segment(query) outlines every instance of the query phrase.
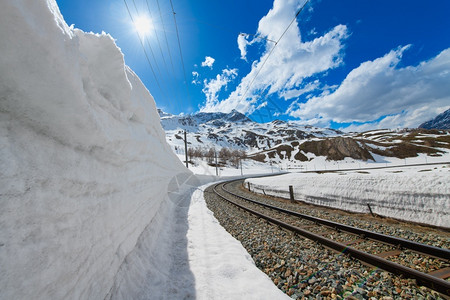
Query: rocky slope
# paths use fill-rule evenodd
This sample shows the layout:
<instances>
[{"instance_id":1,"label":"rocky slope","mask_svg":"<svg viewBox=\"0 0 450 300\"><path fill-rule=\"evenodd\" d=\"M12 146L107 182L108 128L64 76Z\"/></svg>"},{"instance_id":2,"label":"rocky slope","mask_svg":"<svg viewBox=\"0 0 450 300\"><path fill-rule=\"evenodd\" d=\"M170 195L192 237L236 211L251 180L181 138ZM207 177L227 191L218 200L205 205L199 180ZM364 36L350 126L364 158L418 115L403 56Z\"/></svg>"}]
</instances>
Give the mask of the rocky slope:
<instances>
[{"instance_id":1,"label":"rocky slope","mask_svg":"<svg viewBox=\"0 0 450 300\"><path fill-rule=\"evenodd\" d=\"M419 124L419 128L430 129L450 129L450 109L449 109L444 112L435 117L435 118L420 125Z\"/></svg>"},{"instance_id":2,"label":"rocky slope","mask_svg":"<svg viewBox=\"0 0 450 300\"><path fill-rule=\"evenodd\" d=\"M415 157L422 153L431 156L441 156L450 150L450 134L446 131L420 129L395 131L387 130L377 130L360 133L345 133L335 130L300 125L294 121L283 121L277 120L267 123L257 123L235 110L228 114L222 113L200 113L192 115L175 116L159 110L162 125L166 132L167 141L178 154L184 153L184 144L183 133L186 129L189 148L218 149L225 148L245 150L250 158L261 162L282 163L297 163L314 160L320 158L330 161L337 161L349 158L360 161L371 161L382 160L387 157L404 158Z\"/></svg>"},{"instance_id":3,"label":"rocky slope","mask_svg":"<svg viewBox=\"0 0 450 300\"><path fill-rule=\"evenodd\" d=\"M450 150L450 134L444 131L419 129L417 130L406 130L400 131L378 130L332 137L326 137L295 141L287 143L262 151L250 154L250 157L261 162L266 161L280 162L284 160L295 162L310 161L320 157L324 157L330 161L338 161L347 158L364 161L376 161L375 157L384 158L394 157L402 159L407 158L416 157L420 154L425 154L429 156L441 156Z\"/></svg>"},{"instance_id":4,"label":"rocky slope","mask_svg":"<svg viewBox=\"0 0 450 300\"><path fill-rule=\"evenodd\" d=\"M216 149L225 148L238 149L245 150L250 153L261 151L287 142L322 137L336 136L342 134L340 131L300 125L294 121L284 122L286 121L277 120L267 123L258 123L254 122L246 116L234 110L228 114L222 113L199 113L192 115L172 115L158 110L161 119L161 123L166 133L167 140L176 152L180 148L184 149L183 134L185 129L187 132L187 140L191 147L199 147L208 148L215 147Z\"/></svg>"}]
</instances>

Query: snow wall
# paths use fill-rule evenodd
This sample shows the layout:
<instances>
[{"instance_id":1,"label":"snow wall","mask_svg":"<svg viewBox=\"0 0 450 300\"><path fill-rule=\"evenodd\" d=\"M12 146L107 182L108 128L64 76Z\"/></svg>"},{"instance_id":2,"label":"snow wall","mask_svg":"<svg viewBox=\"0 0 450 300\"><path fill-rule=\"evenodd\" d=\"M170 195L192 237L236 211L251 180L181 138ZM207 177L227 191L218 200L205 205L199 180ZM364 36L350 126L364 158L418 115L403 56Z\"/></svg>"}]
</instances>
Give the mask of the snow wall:
<instances>
[{"instance_id":1,"label":"snow wall","mask_svg":"<svg viewBox=\"0 0 450 300\"><path fill-rule=\"evenodd\" d=\"M403 173L379 173L337 172L320 174L314 173L299 173L287 174L275 177L257 178L251 178L246 180L251 186L251 190L258 193L281 197L289 199L289 184L294 187L294 198L308 203L362 213L369 213L368 203L374 213L382 216L436 226L450 228L450 184L450 174L447 167L427 172L422 172L415 170Z\"/></svg>"},{"instance_id":2,"label":"snow wall","mask_svg":"<svg viewBox=\"0 0 450 300\"><path fill-rule=\"evenodd\" d=\"M123 55L110 35L87 33L67 26L54 0L2 0L0 6L0 287L2 299L104 299L120 279L116 275L144 231L157 235L163 223L175 205L168 195L169 184L177 183L176 176L186 178L190 175L167 145L153 98L138 78L124 63Z\"/></svg>"}]
</instances>

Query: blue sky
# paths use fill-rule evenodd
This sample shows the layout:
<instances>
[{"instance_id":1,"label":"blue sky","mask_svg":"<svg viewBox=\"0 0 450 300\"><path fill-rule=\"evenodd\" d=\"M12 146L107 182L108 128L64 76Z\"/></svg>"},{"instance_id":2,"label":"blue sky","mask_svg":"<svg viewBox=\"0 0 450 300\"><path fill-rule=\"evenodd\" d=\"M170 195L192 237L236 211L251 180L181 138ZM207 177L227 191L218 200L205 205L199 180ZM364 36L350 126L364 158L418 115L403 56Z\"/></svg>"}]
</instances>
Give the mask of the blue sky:
<instances>
[{"instance_id":1,"label":"blue sky","mask_svg":"<svg viewBox=\"0 0 450 300\"><path fill-rule=\"evenodd\" d=\"M379 1L343 0L310 0L295 19L296 12L305 4L305 0L268 0L190 1L172 0L177 22L184 65L183 69L170 0L86 0L68 1L56 0L66 21L85 31L106 32L112 35L124 53L125 61L139 76L154 97L158 107L173 114L207 111L230 111L235 108L258 122L267 122L275 119L298 120L304 124L358 131L379 128L415 127L450 107L450 0L438 0L427 2L411 0ZM147 60L125 3L128 5L134 20L142 16L152 17L152 28L142 40L151 64Z\"/></svg>"}]
</instances>

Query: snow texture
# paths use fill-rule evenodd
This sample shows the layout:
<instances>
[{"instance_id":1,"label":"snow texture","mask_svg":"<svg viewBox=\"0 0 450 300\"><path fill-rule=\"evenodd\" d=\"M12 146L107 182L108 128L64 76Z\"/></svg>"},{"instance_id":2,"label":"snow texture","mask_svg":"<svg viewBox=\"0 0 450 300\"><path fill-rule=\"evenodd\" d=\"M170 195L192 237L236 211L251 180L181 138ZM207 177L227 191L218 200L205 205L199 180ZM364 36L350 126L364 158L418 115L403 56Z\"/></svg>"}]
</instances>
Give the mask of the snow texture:
<instances>
[{"instance_id":1,"label":"snow texture","mask_svg":"<svg viewBox=\"0 0 450 300\"><path fill-rule=\"evenodd\" d=\"M227 178L233 176L250 176L263 175L273 173L278 173L282 171L278 167L270 165L266 163L262 163L252 160L241 160L242 168L238 168L231 166L227 165L221 166L217 168L217 172L218 176L216 176L216 169L214 166L210 166L207 162L200 158L193 158L192 160L193 164L189 163L189 170L197 175L205 175L210 176L216 180L223 178ZM184 154L177 154L178 158L185 163L185 158Z\"/></svg>"},{"instance_id":2,"label":"snow texture","mask_svg":"<svg viewBox=\"0 0 450 300\"><path fill-rule=\"evenodd\" d=\"M187 233L189 262L192 266L196 281L197 299L290 299L287 295L281 292L266 275L257 269L251 257L242 246L240 242L235 239L221 227L211 211L207 208L203 195L203 191L207 186L202 186L193 193L188 215L189 221L189 229Z\"/></svg>"},{"instance_id":3,"label":"snow texture","mask_svg":"<svg viewBox=\"0 0 450 300\"><path fill-rule=\"evenodd\" d=\"M447 110L443 112L437 116L433 119L423 123L419 126L419 128L432 129L450 129L450 109L447 109Z\"/></svg>"},{"instance_id":4,"label":"snow texture","mask_svg":"<svg viewBox=\"0 0 450 300\"><path fill-rule=\"evenodd\" d=\"M202 112L191 115L174 115L166 113L160 109L158 111L161 118L161 123L166 133L167 141L171 146L175 153L180 154L184 153L184 148L183 131L187 130L187 138L190 148L214 148L218 150L222 148L243 149L250 153L256 152L270 148L281 143L286 143L290 144L294 136L300 140L307 137L329 137L341 134L341 132L331 129L300 125L298 121L288 121L288 122L277 120L267 123L260 123L254 122L244 115L234 110L227 114L219 112Z\"/></svg>"},{"instance_id":5,"label":"snow texture","mask_svg":"<svg viewBox=\"0 0 450 300\"><path fill-rule=\"evenodd\" d=\"M88 33L67 26L54 0L5 0L0 3L0 289L0 299L229 299L243 297L250 299L269 299L285 297L263 272L258 270L244 248L221 227L207 208L198 186L215 179L211 176L195 176L183 166L167 144L153 98L138 78L124 63L123 55L109 35Z\"/></svg>"},{"instance_id":6,"label":"snow texture","mask_svg":"<svg viewBox=\"0 0 450 300\"><path fill-rule=\"evenodd\" d=\"M176 181L180 183L172 182L174 188L170 195L171 200L168 204L174 208L163 214L167 218L177 222L167 222L161 214L154 219L154 223L145 230L137 247L129 254L118 275L108 299L244 299L280 299L289 298L276 287L268 277L256 267L253 260L240 243L228 233L220 225L206 205L203 195L204 190L208 185L197 186L211 178L194 176L187 178L179 176Z\"/></svg>"},{"instance_id":7,"label":"snow texture","mask_svg":"<svg viewBox=\"0 0 450 300\"><path fill-rule=\"evenodd\" d=\"M356 212L369 213L368 203L371 207L374 213L383 216L426 224L450 228L450 165L439 165L421 166L401 168L390 168L374 170L348 171L339 171L328 173L295 173L272 177L246 179L251 185L252 191L263 193L263 191L268 195L280 196L289 199L289 184L294 187L294 198L309 203Z\"/></svg>"},{"instance_id":8,"label":"snow texture","mask_svg":"<svg viewBox=\"0 0 450 300\"><path fill-rule=\"evenodd\" d=\"M103 299L113 284L117 272L136 244L142 232L170 211L168 187L175 175L188 172L167 145L153 98L135 74L124 65L123 55L109 35L87 33L68 27L61 15L55 1L8 0L1 2L0 9L0 208L0 289L2 299ZM158 235L159 226L152 231Z\"/></svg>"}]
</instances>

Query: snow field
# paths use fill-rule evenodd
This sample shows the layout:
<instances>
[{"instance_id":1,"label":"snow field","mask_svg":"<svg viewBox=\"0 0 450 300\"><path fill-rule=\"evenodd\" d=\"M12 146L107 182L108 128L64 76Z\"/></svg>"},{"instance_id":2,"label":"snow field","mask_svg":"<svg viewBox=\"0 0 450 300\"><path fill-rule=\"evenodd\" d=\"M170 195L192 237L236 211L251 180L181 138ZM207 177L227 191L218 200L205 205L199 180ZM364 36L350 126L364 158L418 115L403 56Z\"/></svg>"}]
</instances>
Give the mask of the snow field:
<instances>
[{"instance_id":1,"label":"snow field","mask_svg":"<svg viewBox=\"0 0 450 300\"><path fill-rule=\"evenodd\" d=\"M115 277L114 284L106 298L110 299L178 299L182 298L189 299L195 298L194 277L189 267L187 252L187 244L186 233L188 228L187 215L191 194L201 182L197 177L183 173L173 178L169 184L167 198L157 210L157 214L150 224L145 228L138 241L136 246L127 256L119 271Z\"/></svg>"},{"instance_id":2,"label":"snow field","mask_svg":"<svg viewBox=\"0 0 450 300\"><path fill-rule=\"evenodd\" d=\"M198 299L290 299L287 295L280 291L273 283L270 278L256 267L252 259L240 242L230 235L219 223L207 206L203 197L203 192L207 185L203 185L193 193L188 215L189 229L187 233L189 262L195 277L195 284L197 292L196 297Z\"/></svg>"},{"instance_id":3,"label":"snow field","mask_svg":"<svg viewBox=\"0 0 450 300\"><path fill-rule=\"evenodd\" d=\"M292 172L309 171L326 171L335 170L337 171L353 169L366 169L388 167L399 167L416 164L424 164L446 163L450 162L450 153L447 149L441 148L440 150L446 152L441 156L429 156L422 153L415 157L411 157L403 159L392 157L386 157L371 153L375 160L374 162L370 160L366 161L357 160L349 157L339 161L330 161L324 156L317 156L312 153L308 153L304 154L311 160L305 162L297 161L291 161L287 159L279 160L273 164L275 167ZM296 155L298 151L292 153L292 155ZM285 150L280 152L284 154Z\"/></svg>"},{"instance_id":4,"label":"snow field","mask_svg":"<svg viewBox=\"0 0 450 300\"><path fill-rule=\"evenodd\" d=\"M177 175L174 191L170 192L170 201L164 202L164 207L159 209L159 214L153 219L151 224L144 230L135 248L126 258L115 278L115 283L107 298L112 299L233 299L241 298L252 299L280 299L288 297L280 291L265 274L258 269L250 256L239 242L223 229L206 205L203 195L204 190L209 184L197 186L212 178L192 176L186 180Z\"/></svg>"},{"instance_id":5,"label":"snow field","mask_svg":"<svg viewBox=\"0 0 450 300\"><path fill-rule=\"evenodd\" d=\"M275 165L271 167L268 163L261 163L250 159L242 161L242 176L264 174L273 173L277 173L281 170ZM203 175L212 176L216 177L216 167L208 165L206 161L197 158L193 158L194 165L189 164L189 170L198 175ZM222 167L218 167L218 175L217 179L221 177L237 176L241 176L241 168L237 168L229 166ZM177 154L178 157L183 164L185 164L185 154Z\"/></svg>"},{"instance_id":6,"label":"snow field","mask_svg":"<svg viewBox=\"0 0 450 300\"><path fill-rule=\"evenodd\" d=\"M357 212L368 213L369 211L367 204L371 206L373 212L379 215L409 221L450 228L450 165L444 165L401 168L391 168L375 170L347 171L340 171L329 173L295 173L265 178L252 178L245 180L251 184L252 191L275 196L280 196L289 199L289 185L294 186L294 198L309 203Z\"/></svg>"}]
</instances>

